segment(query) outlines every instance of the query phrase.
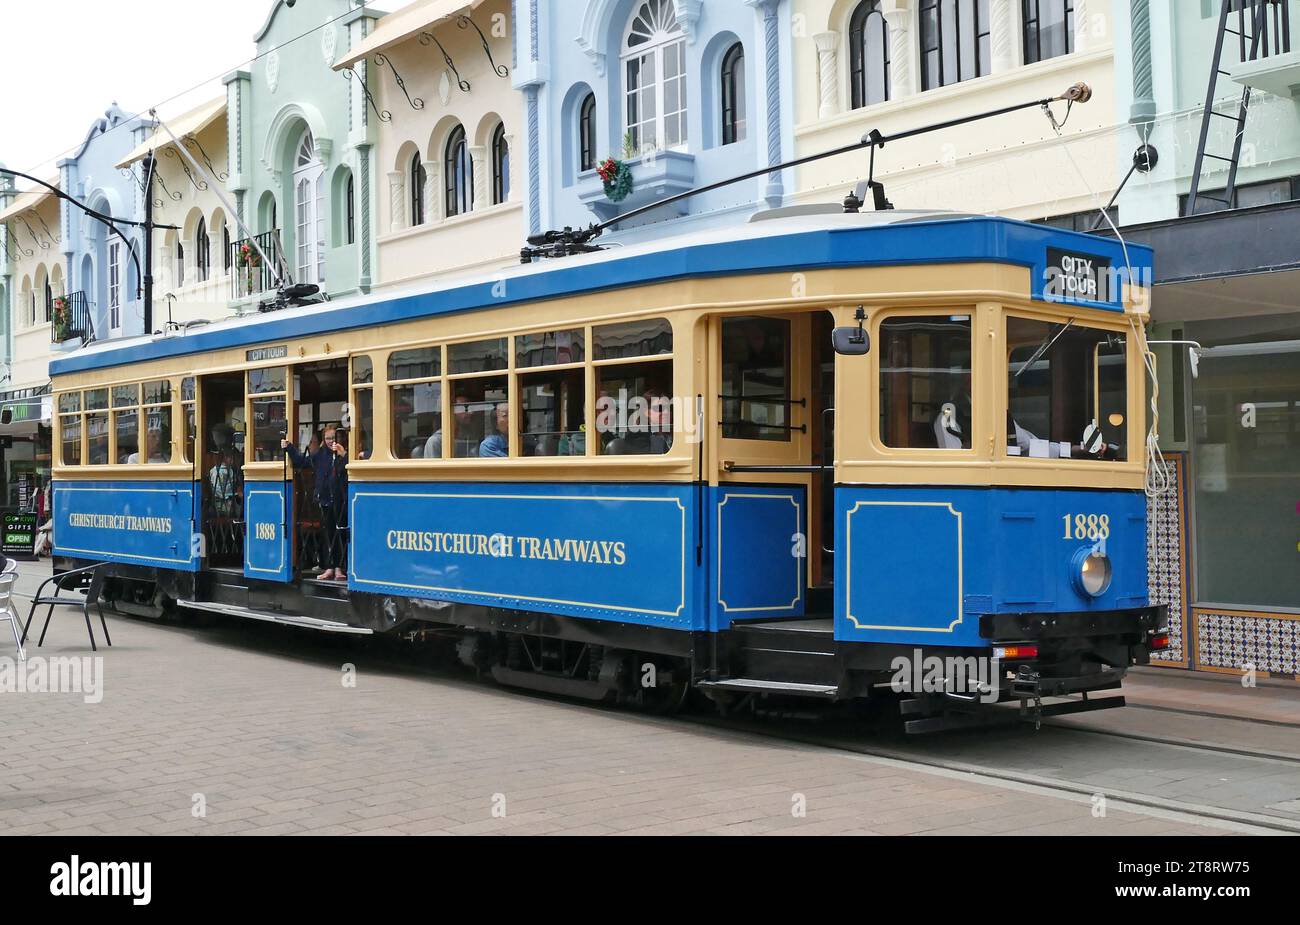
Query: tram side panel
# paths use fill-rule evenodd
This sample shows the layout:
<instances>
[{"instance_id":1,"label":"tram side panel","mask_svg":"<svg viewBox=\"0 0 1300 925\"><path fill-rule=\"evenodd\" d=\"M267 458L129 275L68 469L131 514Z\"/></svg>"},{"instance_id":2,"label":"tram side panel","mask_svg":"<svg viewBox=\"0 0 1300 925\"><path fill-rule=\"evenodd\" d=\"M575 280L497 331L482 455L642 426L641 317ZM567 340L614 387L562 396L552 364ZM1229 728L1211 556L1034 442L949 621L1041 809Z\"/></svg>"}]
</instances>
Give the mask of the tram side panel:
<instances>
[{"instance_id":1,"label":"tram side panel","mask_svg":"<svg viewBox=\"0 0 1300 925\"><path fill-rule=\"evenodd\" d=\"M482 605L688 631L707 630L709 616L700 537L700 488L693 484L575 484L353 483L350 487L350 591Z\"/></svg>"},{"instance_id":2,"label":"tram side panel","mask_svg":"<svg viewBox=\"0 0 1300 925\"><path fill-rule=\"evenodd\" d=\"M836 490L837 524L835 638L844 641L930 646L981 646L980 617L987 614L1092 614L1148 607L1145 497L1141 492L992 488L902 488L841 486ZM1100 594L1089 594L1078 578L1083 556L1104 552L1113 567L1109 586Z\"/></svg>"},{"instance_id":3,"label":"tram side panel","mask_svg":"<svg viewBox=\"0 0 1300 925\"><path fill-rule=\"evenodd\" d=\"M201 569L200 547L194 539L198 507L193 481L56 481L53 488L54 555L77 560L120 563L127 565L191 572Z\"/></svg>"}]
</instances>

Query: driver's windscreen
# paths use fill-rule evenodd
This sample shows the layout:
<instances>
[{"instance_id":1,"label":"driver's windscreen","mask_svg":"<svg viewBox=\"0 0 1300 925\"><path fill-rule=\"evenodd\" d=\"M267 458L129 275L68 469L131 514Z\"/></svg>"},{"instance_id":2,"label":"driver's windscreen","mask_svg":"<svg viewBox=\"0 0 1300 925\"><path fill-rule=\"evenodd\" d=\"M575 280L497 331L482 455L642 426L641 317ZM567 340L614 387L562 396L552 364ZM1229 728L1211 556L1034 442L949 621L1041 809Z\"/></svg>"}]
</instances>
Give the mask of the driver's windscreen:
<instances>
[{"instance_id":1,"label":"driver's windscreen","mask_svg":"<svg viewBox=\"0 0 1300 925\"><path fill-rule=\"evenodd\" d=\"M1121 461L1126 460L1128 425L1126 335L1088 327L1073 319L1048 322L1011 316L1007 318L1008 374L1009 404L1006 425L1008 456Z\"/></svg>"}]
</instances>

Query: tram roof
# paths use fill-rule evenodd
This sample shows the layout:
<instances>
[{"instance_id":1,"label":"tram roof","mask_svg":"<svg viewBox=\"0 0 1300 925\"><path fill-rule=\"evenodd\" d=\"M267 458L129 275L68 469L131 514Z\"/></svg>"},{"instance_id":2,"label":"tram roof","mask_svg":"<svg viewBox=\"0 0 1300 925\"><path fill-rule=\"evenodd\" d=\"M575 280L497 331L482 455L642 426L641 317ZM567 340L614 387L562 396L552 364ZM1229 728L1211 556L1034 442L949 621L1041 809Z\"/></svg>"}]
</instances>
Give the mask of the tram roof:
<instances>
[{"instance_id":1,"label":"tram roof","mask_svg":"<svg viewBox=\"0 0 1300 925\"><path fill-rule=\"evenodd\" d=\"M50 361L51 376L244 346L250 347L308 336L604 290L689 278L850 267L991 262L1030 267L1033 298L1043 299L1050 250L1100 258L1114 268L1130 267L1137 280L1151 280L1152 251L1145 246L1001 217L940 211L826 212L796 207L757 213L747 224L671 236L567 258L551 259L480 275L451 277L262 314L237 316L175 333L116 339L93 344ZM1111 301L1071 303L1116 312L1124 310L1118 286Z\"/></svg>"}]
</instances>

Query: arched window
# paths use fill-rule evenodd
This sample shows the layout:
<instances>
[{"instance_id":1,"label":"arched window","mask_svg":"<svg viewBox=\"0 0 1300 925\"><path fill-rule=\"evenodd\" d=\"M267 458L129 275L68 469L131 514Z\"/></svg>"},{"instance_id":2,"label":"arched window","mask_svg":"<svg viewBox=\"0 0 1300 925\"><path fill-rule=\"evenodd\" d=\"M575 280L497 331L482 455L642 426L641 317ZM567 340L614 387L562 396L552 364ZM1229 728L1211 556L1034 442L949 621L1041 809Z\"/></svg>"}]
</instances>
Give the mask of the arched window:
<instances>
[{"instance_id":1,"label":"arched window","mask_svg":"<svg viewBox=\"0 0 1300 925\"><path fill-rule=\"evenodd\" d=\"M410 223L412 227L424 224L425 220L425 194L427 182L427 171L417 150L412 156L408 166L408 185L409 193Z\"/></svg>"},{"instance_id":2,"label":"arched window","mask_svg":"<svg viewBox=\"0 0 1300 925\"><path fill-rule=\"evenodd\" d=\"M53 291L48 278L45 283L44 290L45 323L51 322L53 314Z\"/></svg>"},{"instance_id":3,"label":"arched window","mask_svg":"<svg viewBox=\"0 0 1300 925\"><path fill-rule=\"evenodd\" d=\"M175 280L174 285L179 288L185 284L185 259L184 244L178 239L176 244L175 263Z\"/></svg>"},{"instance_id":4,"label":"arched window","mask_svg":"<svg viewBox=\"0 0 1300 925\"><path fill-rule=\"evenodd\" d=\"M671 0L646 0L636 7L626 34L623 57L625 72L625 125L633 146L638 151L647 148L675 148L687 144L687 124L686 42Z\"/></svg>"},{"instance_id":5,"label":"arched window","mask_svg":"<svg viewBox=\"0 0 1300 925\"><path fill-rule=\"evenodd\" d=\"M446 198L446 213L448 217L465 214L473 210L473 167L463 127L458 125L453 129L446 144L444 173L446 178L445 192Z\"/></svg>"},{"instance_id":6,"label":"arched window","mask_svg":"<svg viewBox=\"0 0 1300 925\"><path fill-rule=\"evenodd\" d=\"M507 201L510 193L510 174L509 151L504 124L499 124L493 133L491 146L492 156L493 196L492 200L493 204L501 204Z\"/></svg>"},{"instance_id":7,"label":"arched window","mask_svg":"<svg viewBox=\"0 0 1300 925\"><path fill-rule=\"evenodd\" d=\"M1033 63L1069 53L1074 50L1074 0L1022 0L1022 20L1024 28L1024 59L1026 64Z\"/></svg>"},{"instance_id":8,"label":"arched window","mask_svg":"<svg viewBox=\"0 0 1300 925\"><path fill-rule=\"evenodd\" d=\"M863 0L854 11L850 21L849 40L851 101L854 109L888 100L890 96L889 28L881 10L880 0Z\"/></svg>"},{"instance_id":9,"label":"arched window","mask_svg":"<svg viewBox=\"0 0 1300 925\"><path fill-rule=\"evenodd\" d=\"M231 243L229 225L223 221L222 228L222 264L224 273L229 273L231 266Z\"/></svg>"},{"instance_id":10,"label":"arched window","mask_svg":"<svg viewBox=\"0 0 1300 925\"><path fill-rule=\"evenodd\" d=\"M345 244L349 245L355 243L355 183L354 176L349 172L346 180L345 197L345 217L344 232Z\"/></svg>"},{"instance_id":11,"label":"arched window","mask_svg":"<svg viewBox=\"0 0 1300 925\"><path fill-rule=\"evenodd\" d=\"M597 129L596 98L594 93L590 93L583 99L579 112L579 171L595 170L597 157Z\"/></svg>"},{"instance_id":12,"label":"arched window","mask_svg":"<svg viewBox=\"0 0 1300 925\"><path fill-rule=\"evenodd\" d=\"M207 230L206 220L200 216L196 229L195 238L195 254L197 274L197 281L205 282L209 279L210 261L210 242Z\"/></svg>"},{"instance_id":13,"label":"arched window","mask_svg":"<svg viewBox=\"0 0 1300 925\"><path fill-rule=\"evenodd\" d=\"M990 74L989 0L922 0L919 10L922 90L927 90Z\"/></svg>"},{"instance_id":14,"label":"arched window","mask_svg":"<svg viewBox=\"0 0 1300 925\"><path fill-rule=\"evenodd\" d=\"M324 166L317 155L311 130L305 130L298 150L294 169L296 276L296 282L320 284L324 282L325 243Z\"/></svg>"},{"instance_id":15,"label":"arched window","mask_svg":"<svg viewBox=\"0 0 1300 925\"><path fill-rule=\"evenodd\" d=\"M741 141L746 137L746 107L745 58L743 45L738 42L727 51L722 60L721 73L721 86L722 144L726 145Z\"/></svg>"}]
</instances>

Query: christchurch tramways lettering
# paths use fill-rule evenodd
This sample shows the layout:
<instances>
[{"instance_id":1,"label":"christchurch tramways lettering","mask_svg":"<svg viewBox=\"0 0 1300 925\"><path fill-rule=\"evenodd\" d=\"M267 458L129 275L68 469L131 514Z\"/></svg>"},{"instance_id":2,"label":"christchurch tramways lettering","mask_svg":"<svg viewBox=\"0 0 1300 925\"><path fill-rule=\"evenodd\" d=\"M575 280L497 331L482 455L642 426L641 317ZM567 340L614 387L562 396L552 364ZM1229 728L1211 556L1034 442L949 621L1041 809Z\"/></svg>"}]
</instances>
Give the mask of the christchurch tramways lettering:
<instances>
[{"instance_id":1,"label":"christchurch tramways lettering","mask_svg":"<svg viewBox=\"0 0 1300 925\"><path fill-rule=\"evenodd\" d=\"M626 546L623 541L564 539L494 534L390 530L386 536L386 545L390 550L499 558L512 558L622 566L627 563Z\"/></svg>"},{"instance_id":2,"label":"christchurch tramways lettering","mask_svg":"<svg viewBox=\"0 0 1300 925\"><path fill-rule=\"evenodd\" d=\"M170 534L173 528L171 517L143 517L131 515L70 513L69 518L69 526L101 529Z\"/></svg>"}]
</instances>

